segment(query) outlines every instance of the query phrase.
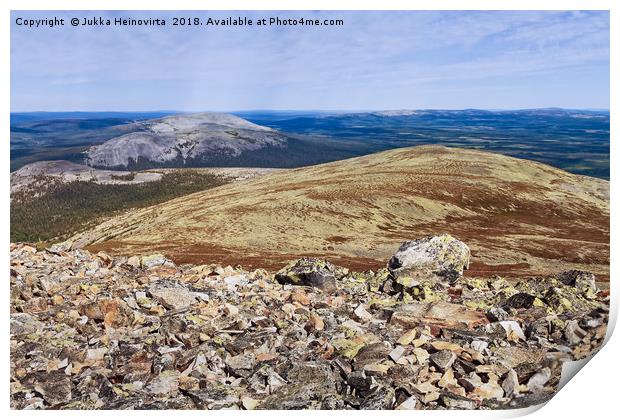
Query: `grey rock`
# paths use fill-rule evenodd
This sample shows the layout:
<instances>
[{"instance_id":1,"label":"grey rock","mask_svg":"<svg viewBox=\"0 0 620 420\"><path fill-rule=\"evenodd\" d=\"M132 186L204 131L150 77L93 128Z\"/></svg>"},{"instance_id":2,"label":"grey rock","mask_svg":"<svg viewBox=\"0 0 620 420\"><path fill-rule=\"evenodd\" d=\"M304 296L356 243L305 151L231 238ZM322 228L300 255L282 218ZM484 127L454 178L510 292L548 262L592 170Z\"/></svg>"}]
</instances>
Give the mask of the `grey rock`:
<instances>
[{"instance_id":1,"label":"grey rock","mask_svg":"<svg viewBox=\"0 0 620 420\"><path fill-rule=\"evenodd\" d=\"M148 289L150 294L165 307L169 309L179 310L186 309L196 302L196 297L194 292L183 286L173 282L162 281L162 282L153 283Z\"/></svg>"},{"instance_id":2,"label":"grey rock","mask_svg":"<svg viewBox=\"0 0 620 420\"><path fill-rule=\"evenodd\" d=\"M519 340L526 341L525 335L522 329L517 321L500 321L499 323L505 331L507 338L511 340L511 342L513 338L518 338Z\"/></svg>"},{"instance_id":3,"label":"grey rock","mask_svg":"<svg viewBox=\"0 0 620 420\"><path fill-rule=\"evenodd\" d=\"M578 320L570 320L566 322L566 326L564 330L564 334L566 339L571 345L575 345L580 343L587 334L587 332L581 328L580 328Z\"/></svg>"},{"instance_id":4,"label":"grey rock","mask_svg":"<svg viewBox=\"0 0 620 420\"><path fill-rule=\"evenodd\" d=\"M380 387L371 394L366 397L362 402L359 409L370 410L381 410L394 408L393 407L395 399L395 391L390 388Z\"/></svg>"},{"instance_id":5,"label":"grey rock","mask_svg":"<svg viewBox=\"0 0 620 420\"><path fill-rule=\"evenodd\" d=\"M530 378L527 383L527 386L530 392L540 392L550 379L551 377L551 371L549 367L545 367L531 377Z\"/></svg>"},{"instance_id":6,"label":"grey rock","mask_svg":"<svg viewBox=\"0 0 620 420\"><path fill-rule=\"evenodd\" d=\"M507 397L511 397L518 394L519 381L518 376L514 369L510 369L507 373L502 383L502 387Z\"/></svg>"},{"instance_id":7,"label":"grey rock","mask_svg":"<svg viewBox=\"0 0 620 420\"><path fill-rule=\"evenodd\" d=\"M15 335L30 334L35 332L44 326L36 317L26 313L12 313L10 316L10 334Z\"/></svg>"},{"instance_id":8,"label":"grey rock","mask_svg":"<svg viewBox=\"0 0 620 420\"><path fill-rule=\"evenodd\" d=\"M456 355L452 351L448 350L442 350L431 355L430 355L429 359L440 371L445 372L448 368L452 366L452 365L456 359Z\"/></svg>"},{"instance_id":9,"label":"grey rock","mask_svg":"<svg viewBox=\"0 0 620 420\"><path fill-rule=\"evenodd\" d=\"M347 383L352 387L358 391L358 392L365 393L369 391L373 383L372 377L366 375L362 369L358 371L354 371L349 374L347 378Z\"/></svg>"},{"instance_id":10,"label":"grey rock","mask_svg":"<svg viewBox=\"0 0 620 420\"><path fill-rule=\"evenodd\" d=\"M137 122L128 127L134 131L108 140L102 144L90 147L86 153L86 162L89 166L109 168L127 168L130 164L139 162L147 166L175 165L213 160L214 155L233 158L247 152L263 149L267 147L285 147L287 137L269 128L257 125L230 114L212 113L202 113L178 115Z\"/></svg>"},{"instance_id":11,"label":"grey rock","mask_svg":"<svg viewBox=\"0 0 620 420\"><path fill-rule=\"evenodd\" d=\"M473 340L470 344L470 345L472 349L482 353L483 352L488 348L488 342L479 340Z\"/></svg>"},{"instance_id":12,"label":"grey rock","mask_svg":"<svg viewBox=\"0 0 620 420\"><path fill-rule=\"evenodd\" d=\"M196 405L197 408L203 410L207 409L211 410L234 407L240 401L236 391L232 387L222 384L214 382L208 382L206 387L203 389L186 391L187 393Z\"/></svg>"},{"instance_id":13,"label":"grey rock","mask_svg":"<svg viewBox=\"0 0 620 420\"><path fill-rule=\"evenodd\" d=\"M364 366L377 363L387 359L392 349L383 343L372 343L363 347L357 354L354 361L354 365L355 369L363 369Z\"/></svg>"},{"instance_id":14,"label":"grey rock","mask_svg":"<svg viewBox=\"0 0 620 420\"><path fill-rule=\"evenodd\" d=\"M528 293L522 292L513 295L506 300L505 306L513 308L531 308L533 305L536 297Z\"/></svg>"},{"instance_id":15,"label":"grey rock","mask_svg":"<svg viewBox=\"0 0 620 420\"><path fill-rule=\"evenodd\" d=\"M398 278L404 275L419 274L429 274L437 280L446 280L451 282L457 279L469 265L470 252L469 247L462 242L449 235L445 234L438 236L430 236L425 238L404 242L390 260L388 264L388 268L393 277Z\"/></svg>"},{"instance_id":16,"label":"grey rock","mask_svg":"<svg viewBox=\"0 0 620 420\"><path fill-rule=\"evenodd\" d=\"M316 409L321 408L325 400L336 397L334 376L331 370L327 364L315 362L308 363L294 366L289 372L286 379L290 382L282 386L258 405L256 409Z\"/></svg>"},{"instance_id":17,"label":"grey rock","mask_svg":"<svg viewBox=\"0 0 620 420\"><path fill-rule=\"evenodd\" d=\"M598 291L598 287L596 285L596 278L594 274L588 272L577 270L568 270L570 271L565 271L558 274L557 277L563 284L574 287L581 290L588 292L594 292Z\"/></svg>"},{"instance_id":18,"label":"grey rock","mask_svg":"<svg viewBox=\"0 0 620 420\"><path fill-rule=\"evenodd\" d=\"M417 404L418 400L416 396L411 396L398 405L395 409L398 410L412 410L416 409Z\"/></svg>"},{"instance_id":19,"label":"grey rock","mask_svg":"<svg viewBox=\"0 0 620 420\"><path fill-rule=\"evenodd\" d=\"M394 362L398 362L404 355L406 351L406 349L402 346L396 346L389 354L390 360L391 358Z\"/></svg>"},{"instance_id":20,"label":"grey rock","mask_svg":"<svg viewBox=\"0 0 620 420\"><path fill-rule=\"evenodd\" d=\"M53 371L53 372L38 374L34 385L34 389L41 394L45 402L53 406L59 404L71 401L72 393L72 387L70 378L62 371Z\"/></svg>"},{"instance_id":21,"label":"grey rock","mask_svg":"<svg viewBox=\"0 0 620 420\"><path fill-rule=\"evenodd\" d=\"M281 284L290 284L300 286L310 286L328 291L332 291L336 289L336 282L338 274L336 266L325 260L314 258L302 258L288 265L277 273L274 278Z\"/></svg>"},{"instance_id":22,"label":"grey rock","mask_svg":"<svg viewBox=\"0 0 620 420\"><path fill-rule=\"evenodd\" d=\"M509 317L508 313L503 309L498 307L494 308L492 308L487 311L487 318L492 322L503 321L508 319Z\"/></svg>"},{"instance_id":23,"label":"grey rock","mask_svg":"<svg viewBox=\"0 0 620 420\"><path fill-rule=\"evenodd\" d=\"M441 400L444 406L450 409L471 410L476 408L476 401L457 395L450 393L445 393L441 395Z\"/></svg>"}]
</instances>

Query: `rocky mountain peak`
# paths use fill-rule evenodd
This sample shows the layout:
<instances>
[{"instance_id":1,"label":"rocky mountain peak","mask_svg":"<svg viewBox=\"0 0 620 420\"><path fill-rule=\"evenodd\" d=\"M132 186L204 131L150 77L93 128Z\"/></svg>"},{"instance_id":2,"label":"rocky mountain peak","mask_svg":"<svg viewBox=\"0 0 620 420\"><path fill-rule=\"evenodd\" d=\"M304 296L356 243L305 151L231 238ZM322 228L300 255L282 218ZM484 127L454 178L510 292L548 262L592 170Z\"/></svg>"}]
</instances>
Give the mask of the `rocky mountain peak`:
<instances>
[{"instance_id":1,"label":"rocky mountain peak","mask_svg":"<svg viewBox=\"0 0 620 420\"><path fill-rule=\"evenodd\" d=\"M192 114L183 114L138 122L132 124L132 132L111 139L100 145L90 147L86 152L85 162L90 166L104 168L143 168L173 166L211 166L216 166L224 160L240 156L244 153L269 148L286 148L286 136L270 128L257 125L233 115L213 112Z\"/></svg>"}]
</instances>

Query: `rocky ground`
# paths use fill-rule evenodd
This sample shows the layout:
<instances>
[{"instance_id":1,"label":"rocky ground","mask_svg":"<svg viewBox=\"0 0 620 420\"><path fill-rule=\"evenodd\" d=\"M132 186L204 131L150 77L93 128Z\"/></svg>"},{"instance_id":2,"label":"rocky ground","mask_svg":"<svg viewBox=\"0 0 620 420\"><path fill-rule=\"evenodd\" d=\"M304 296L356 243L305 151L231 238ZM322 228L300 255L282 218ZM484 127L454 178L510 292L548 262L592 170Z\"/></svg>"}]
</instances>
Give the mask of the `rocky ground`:
<instances>
[{"instance_id":1,"label":"rocky ground","mask_svg":"<svg viewBox=\"0 0 620 420\"><path fill-rule=\"evenodd\" d=\"M115 258L101 252L40 250L26 244L11 245L11 406L15 409L431 409L484 409L522 407L551 398L560 379L562 362L586 357L603 343L608 318L609 292L598 290L593 275L580 271L563 272L553 277L509 282L500 277L476 278L463 275L469 263L469 247L448 235L405 242L381 271L357 273L313 257L293 262L276 273L212 265L178 266L160 255Z\"/></svg>"}]
</instances>

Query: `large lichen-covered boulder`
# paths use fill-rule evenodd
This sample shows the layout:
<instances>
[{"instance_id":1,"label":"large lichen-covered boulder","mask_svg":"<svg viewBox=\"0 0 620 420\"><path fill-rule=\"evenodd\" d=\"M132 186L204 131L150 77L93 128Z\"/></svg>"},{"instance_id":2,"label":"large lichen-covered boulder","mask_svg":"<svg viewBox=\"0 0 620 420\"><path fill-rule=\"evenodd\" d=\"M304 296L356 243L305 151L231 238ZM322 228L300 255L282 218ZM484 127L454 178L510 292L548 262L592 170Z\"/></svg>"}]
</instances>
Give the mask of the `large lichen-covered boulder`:
<instances>
[{"instance_id":1,"label":"large lichen-covered boulder","mask_svg":"<svg viewBox=\"0 0 620 420\"><path fill-rule=\"evenodd\" d=\"M469 247L464 243L448 234L436 236L430 236L425 238L404 242L390 260L388 264L388 269L393 278L406 287L409 283L423 281L446 281L451 283L457 279L469 265L470 253Z\"/></svg>"},{"instance_id":2,"label":"large lichen-covered boulder","mask_svg":"<svg viewBox=\"0 0 620 420\"><path fill-rule=\"evenodd\" d=\"M291 263L276 273L275 278L280 284L288 284L300 286L310 286L327 291L333 291L336 287L336 281L344 275L343 270L327 261L323 259L315 258L302 258Z\"/></svg>"},{"instance_id":3,"label":"large lichen-covered boulder","mask_svg":"<svg viewBox=\"0 0 620 420\"><path fill-rule=\"evenodd\" d=\"M567 286L571 286L576 288L585 293L594 293L598 291L598 288L596 284L596 279L595 275L591 273L578 270L570 270L562 272L557 275L557 279Z\"/></svg>"},{"instance_id":4,"label":"large lichen-covered boulder","mask_svg":"<svg viewBox=\"0 0 620 420\"><path fill-rule=\"evenodd\" d=\"M287 384L280 387L257 406L258 409L278 410L305 409L345 408L337 393L335 388L336 378L330 368L326 363L316 362L309 362L295 365L286 374Z\"/></svg>"}]
</instances>

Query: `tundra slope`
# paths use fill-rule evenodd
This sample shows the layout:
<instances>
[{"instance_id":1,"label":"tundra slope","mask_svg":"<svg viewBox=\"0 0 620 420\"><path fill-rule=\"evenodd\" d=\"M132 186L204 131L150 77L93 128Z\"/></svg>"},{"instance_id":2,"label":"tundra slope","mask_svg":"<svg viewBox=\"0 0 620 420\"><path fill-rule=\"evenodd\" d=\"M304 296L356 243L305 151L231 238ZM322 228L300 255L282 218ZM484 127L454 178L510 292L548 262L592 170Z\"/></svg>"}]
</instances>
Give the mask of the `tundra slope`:
<instances>
[{"instance_id":1,"label":"tundra slope","mask_svg":"<svg viewBox=\"0 0 620 420\"><path fill-rule=\"evenodd\" d=\"M179 263L206 262L270 268L277 268L293 256L319 256L358 270L379 268L404 237L418 237L437 232L450 232L468 242L475 257L471 272L486 275L496 273L509 276L544 275L574 268L594 272L600 280L609 276L609 182L573 174L539 163L480 151L429 146L394 150L347 160L275 173L179 198L154 206L120 215L70 239L64 246L126 254L161 252Z\"/></svg>"}]
</instances>

